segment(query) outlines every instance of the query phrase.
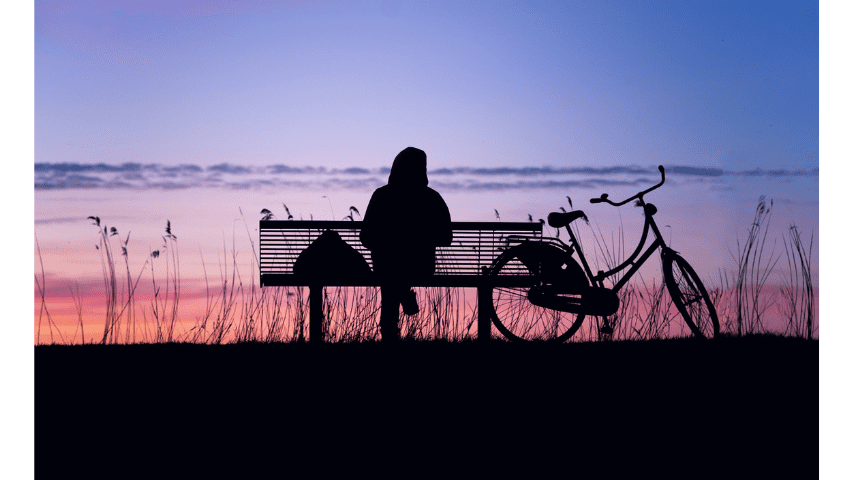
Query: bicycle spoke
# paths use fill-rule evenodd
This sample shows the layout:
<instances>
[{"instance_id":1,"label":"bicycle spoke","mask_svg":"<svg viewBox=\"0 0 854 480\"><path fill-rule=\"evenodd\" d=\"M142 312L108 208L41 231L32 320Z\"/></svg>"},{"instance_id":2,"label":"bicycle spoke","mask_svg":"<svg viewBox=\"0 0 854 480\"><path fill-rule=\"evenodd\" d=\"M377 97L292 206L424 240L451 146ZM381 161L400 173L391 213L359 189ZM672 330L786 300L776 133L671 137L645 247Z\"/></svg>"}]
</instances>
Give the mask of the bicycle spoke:
<instances>
[{"instance_id":1,"label":"bicycle spoke","mask_svg":"<svg viewBox=\"0 0 854 480\"><path fill-rule=\"evenodd\" d=\"M565 339L577 330L584 318L582 315L559 311L532 304L528 297L529 287L501 287L492 287L491 299L495 326L508 338L515 340L542 340ZM554 246L550 252L537 246L537 250L527 250L523 247L515 251L509 250L502 254L491 273L497 280L509 279L508 274L517 275L535 275L535 272L530 272L525 264L519 260L519 253L536 257L525 261L538 266L542 263L536 258L542 255L550 261L565 254ZM550 295L556 298L559 295Z\"/></svg>"},{"instance_id":2,"label":"bicycle spoke","mask_svg":"<svg viewBox=\"0 0 854 480\"><path fill-rule=\"evenodd\" d=\"M712 338L718 333L718 326L714 311L714 307L704 290L702 284L689 264L676 254L666 265L665 274L673 301L694 334L707 338Z\"/></svg>"},{"instance_id":3,"label":"bicycle spoke","mask_svg":"<svg viewBox=\"0 0 854 480\"><path fill-rule=\"evenodd\" d=\"M702 300L702 297L698 295L694 295L692 299L685 302L685 305L686 307L691 305Z\"/></svg>"},{"instance_id":4,"label":"bicycle spoke","mask_svg":"<svg viewBox=\"0 0 854 480\"><path fill-rule=\"evenodd\" d=\"M499 287L493 289L501 294L509 296L518 297L527 299L527 291L525 290L515 289L503 287Z\"/></svg>"}]
</instances>

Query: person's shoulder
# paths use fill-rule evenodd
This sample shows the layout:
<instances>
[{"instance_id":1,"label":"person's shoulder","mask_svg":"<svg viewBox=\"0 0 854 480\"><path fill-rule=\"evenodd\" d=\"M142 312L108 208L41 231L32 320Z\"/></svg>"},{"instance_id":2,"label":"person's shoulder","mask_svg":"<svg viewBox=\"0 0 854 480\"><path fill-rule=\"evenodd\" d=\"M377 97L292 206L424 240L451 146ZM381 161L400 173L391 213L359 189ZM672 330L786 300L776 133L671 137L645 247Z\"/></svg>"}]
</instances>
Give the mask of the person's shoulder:
<instances>
[{"instance_id":1,"label":"person's shoulder","mask_svg":"<svg viewBox=\"0 0 854 480\"><path fill-rule=\"evenodd\" d=\"M388 185L384 185L374 190L372 196L381 196L386 194L390 191L388 187L390 187Z\"/></svg>"},{"instance_id":2,"label":"person's shoulder","mask_svg":"<svg viewBox=\"0 0 854 480\"><path fill-rule=\"evenodd\" d=\"M425 191L427 194L429 196L442 201L443 203L444 201L440 193L430 187L423 187L426 189Z\"/></svg>"},{"instance_id":3,"label":"person's shoulder","mask_svg":"<svg viewBox=\"0 0 854 480\"><path fill-rule=\"evenodd\" d=\"M439 193L439 192L428 186L425 186L426 191L431 195L441 197L441 196Z\"/></svg>"}]
</instances>

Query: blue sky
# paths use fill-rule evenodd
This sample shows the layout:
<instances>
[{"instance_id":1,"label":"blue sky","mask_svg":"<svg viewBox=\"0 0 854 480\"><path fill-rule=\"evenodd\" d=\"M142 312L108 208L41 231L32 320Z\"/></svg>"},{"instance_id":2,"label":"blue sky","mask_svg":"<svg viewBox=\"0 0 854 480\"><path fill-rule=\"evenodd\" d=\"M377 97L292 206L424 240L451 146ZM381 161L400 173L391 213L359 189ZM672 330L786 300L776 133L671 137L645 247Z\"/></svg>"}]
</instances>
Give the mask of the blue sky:
<instances>
[{"instance_id":1,"label":"blue sky","mask_svg":"<svg viewBox=\"0 0 854 480\"><path fill-rule=\"evenodd\" d=\"M780 231L793 222L806 232L818 231L818 28L815 2L471 2L319 1L207 3L187 2L38 2L34 14L36 224L45 243L72 238L73 219L112 210L137 233L144 218L169 217L179 229L194 221L199 233L230 231L237 210L251 214L286 203L307 218L329 219L353 206L364 210L372 190L386 182L386 170L399 150L411 145L427 151L431 185L447 197L454 220L489 221L497 209L508 222L544 217L571 197L608 231L633 214L588 205L586 199L605 192L622 199L658 181L657 164L667 167L668 184L654 196L677 244L686 246L686 255L711 276L726 262L739 234L744 234L760 195L776 200ZM132 189L135 206L130 210L121 203ZM188 198L206 198L202 209Z\"/></svg>"},{"instance_id":2,"label":"blue sky","mask_svg":"<svg viewBox=\"0 0 854 480\"><path fill-rule=\"evenodd\" d=\"M139 239L158 238L164 220L211 252L245 212L251 222L263 207L283 218L283 203L303 218L340 219L351 205L363 211L373 190L384 183L393 158L406 145L426 150L431 184L446 197L454 220L491 221L497 209L505 222L543 218L571 197L606 231L640 232L637 212L588 205L587 199L607 192L618 200L658 182L657 164L667 168L668 184L654 196L670 239L708 279L727 267L737 240L745 235L760 195L776 201L775 237L792 224L818 236L819 36L816 2L494 2L403 2L383 1L197 2L38 2L34 9L34 148L35 228L58 279L85 270L81 252L72 254L60 247L71 242L83 250L91 230L84 218L96 214Z\"/></svg>"},{"instance_id":3,"label":"blue sky","mask_svg":"<svg viewBox=\"0 0 854 480\"><path fill-rule=\"evenodd\" d=\"M426 150L432 168L531 166L691 165L729 170L770 169L808 170L818 167L818 30L816 2L459 2L249 2L225 6L196 2L97 2L93 3L37 2L35 9L35 162L121 164L127 162L206 166L225 164L310 166L341 169L388 167L398 150L410 144Z\"/></svg>"}]
</instances>

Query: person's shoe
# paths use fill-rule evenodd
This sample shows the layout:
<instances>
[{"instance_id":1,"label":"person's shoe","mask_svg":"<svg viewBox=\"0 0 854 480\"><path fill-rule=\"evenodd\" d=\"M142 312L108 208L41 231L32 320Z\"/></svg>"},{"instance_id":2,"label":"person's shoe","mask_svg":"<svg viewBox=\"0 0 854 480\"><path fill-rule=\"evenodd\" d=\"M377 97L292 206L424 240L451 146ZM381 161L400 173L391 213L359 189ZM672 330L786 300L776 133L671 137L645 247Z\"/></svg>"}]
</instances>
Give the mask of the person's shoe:
<instances>
[{"instance_id":1,"label":"person's shoe","mask_svg":"<svg viewBox=\"0 0 854 480\"><path fill-rule=\"evenodd\" d=\"M405 314L410 316L415 315L419 312L419 307L417 303L415 290L411 290L403 295L403 299L401 303L403 310Z\"/></svg>"}]
</instances>

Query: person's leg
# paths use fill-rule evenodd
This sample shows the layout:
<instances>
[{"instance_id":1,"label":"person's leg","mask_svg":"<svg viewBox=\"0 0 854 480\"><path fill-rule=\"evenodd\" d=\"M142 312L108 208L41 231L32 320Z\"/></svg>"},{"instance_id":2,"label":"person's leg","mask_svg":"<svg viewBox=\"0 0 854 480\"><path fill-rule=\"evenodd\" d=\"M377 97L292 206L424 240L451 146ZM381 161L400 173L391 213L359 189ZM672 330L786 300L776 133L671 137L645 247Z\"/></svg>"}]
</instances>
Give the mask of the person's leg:
<instances>
[{"instance_id":1,"label":"person's leg","mask_svg":"<svg viewBox=\"0 0 854 480\"><path fill-rule=\"evenodd\" d=\"M381 311L380 326L383 343L392 342L399 340L399 308L401 300L401 291L398 286L390 285L383 285L381 288Z\"/></svg>"},{"instance_id":2,"label":"person's leg","mask_svg":"<svg viewBox=\"0 0 854 480\"><path fill-rule=\"evenodd\" d=\"M415 315L419 312L419 307L417 302L417 298L414 290L410 289L402 290L401 299L401 303L404 313L405 314L410 316Z\"/></svg>"}]
</instances>

